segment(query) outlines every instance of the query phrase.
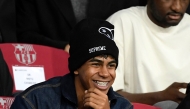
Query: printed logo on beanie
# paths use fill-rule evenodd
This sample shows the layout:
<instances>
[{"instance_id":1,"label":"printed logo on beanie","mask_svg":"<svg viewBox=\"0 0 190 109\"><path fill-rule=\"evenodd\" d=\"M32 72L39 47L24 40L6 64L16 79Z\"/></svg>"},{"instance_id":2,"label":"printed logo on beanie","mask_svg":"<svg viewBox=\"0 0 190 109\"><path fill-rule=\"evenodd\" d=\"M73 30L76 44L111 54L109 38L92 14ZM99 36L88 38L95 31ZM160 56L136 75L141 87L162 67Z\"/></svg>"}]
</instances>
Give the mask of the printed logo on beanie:
<instances>
[{"instance_id":1,"label":"printed logo on beanie","mask_svg":"<svg viewBox=\"0 0 190 109\"><path fill-rule=\"evenodd\" d=\"M100 27L98 31L99 31L99 33L103 34L109 38L113 40L114 37L112 31L115 29L111 29L104 27Z\"/></svg>"},{"instance_id":2,"label":"printed logo on beanie","mask_svg":"<svg viewBox=\"0 0 190 109\"><path fill-rule=\"evenodd\" d=\"M94 47L89 49L89 53L93 53L93 52L106 50L106 46L97 46L99 47Z\"/></svg>"}]
</instances>

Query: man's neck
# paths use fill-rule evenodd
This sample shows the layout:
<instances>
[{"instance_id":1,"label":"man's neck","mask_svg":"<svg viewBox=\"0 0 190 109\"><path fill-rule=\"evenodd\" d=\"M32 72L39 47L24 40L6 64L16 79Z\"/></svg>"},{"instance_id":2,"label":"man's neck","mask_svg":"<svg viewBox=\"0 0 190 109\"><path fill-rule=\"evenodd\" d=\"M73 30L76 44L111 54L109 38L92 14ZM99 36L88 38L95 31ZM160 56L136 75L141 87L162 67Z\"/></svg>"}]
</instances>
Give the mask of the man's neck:
<instances>
[{"instance_id":1,"label":"man's neck","mask_svg":"<svg viewBox=\"0 0 190 109\"><path fill-rule=\"evenodd\" d=\"M147 6L147 14L149 19L155 24L161 27L166 28L171 27L169 26L168 26L161 24L152 16L151 12Z\"/></svg>"}]
</instances>

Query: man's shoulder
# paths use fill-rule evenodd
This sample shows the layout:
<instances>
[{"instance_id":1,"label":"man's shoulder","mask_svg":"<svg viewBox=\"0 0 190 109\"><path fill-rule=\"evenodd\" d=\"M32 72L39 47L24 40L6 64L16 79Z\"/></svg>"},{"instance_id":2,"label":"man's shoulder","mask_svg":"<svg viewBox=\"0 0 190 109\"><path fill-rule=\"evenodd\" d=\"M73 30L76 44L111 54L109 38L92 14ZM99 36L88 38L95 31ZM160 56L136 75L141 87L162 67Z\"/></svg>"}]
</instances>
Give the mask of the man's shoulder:
<instances>
[{"instance_id":1,"label":"man's shoulder","mask_svg":"<svg viewBox=\"0 0 190 109\"><path fill-rule=\"evenodd\" d=\"M183 28L185 28L189 30L190 28L190 15L186 13L185 13L183 18L180 23L178 27L180 27L180 29Z\"/></svg>"},{"instance_id":2,"label":"man's shoulder","mask_svg":"<svg viewBox=\"0 0 190 109\"><path fill-rule=\"evenodd\" d=\"M121 99L129 102L126 98L114 91L114 94L117 99Z\"/></svg>"},{"instance_id":3,"label":"man's shoulder","mask_svg":"<svg viewBox=\"0 0 190 109\"><path fill-rule=\"evenodd\" d=\"M184 20L189 22L186 23L190 23L189 20L190 22L190 15L186 13L184 15Z\"/></svg>"},{"instance_id":4,"label":"man's shoulder","mask_svg":"<svg viewBox=\"0 0 190 109\"><path fill-rule=\"evenodd\" d=\"M32 96L34 95L38 95L47 93L54 90L54 91L58 88L60 87L61 83L62 76L61 78L61 76L59 77L54 77L46 81L36 84L32 86L31 86L21 93L21 96L25 96L26 97L32 95Z\"/></svg>"},{"instance_id":5,"label":"man's shoulder","mask_svg":"<svg viewBox=\"0 0 190 109\"><path fill-rule=\"evenodd\" d=\"M131 108L132 106L131 102L127 99L116 92L114 92L114 94L117 100L117 105L120 106L121 106L126 108L127 106L127 109Z\"/></svg>"},{"instance_id":6,"label":"man's shoulder","mask_svg":"<svg viewBox=\"0 0 190 109\"><path fill-rule=\"evenodd\" d=\"M134 17L138 16L142 16L141 15L146 9L146 7L144 6L135 6L133 7L128 8L124 9L123 9L117 12L110 16L111 17L133 17L134 15Z\"/></svg>"},{"instance_id":7,"label":"man's shoulder","mask_svg":"<svg viewBox=\"0 0 190 109\"><path fill-rule=\"evenodd\" d=\"M55 77L43 82L39 83L28 88L23 92L16 96L14 103L13 101L13 106L16 107L18 107L18 104L21 107L25 106L32 107L46 107L51 108L55 106L60 106L60 102L58 102L62 99L62 95L65 93L63 92L65 87L62 87L69 83L73 83L71 81L74 79L70 78L73 76L66 74L68 75L57 77ZM69 90L68 90L64 92L71 91ZM72 86L67 86L70 87Z\"/></svg>"},{"instance_id":8,"label":"man's shoulder","mask_svg":"<svg viewBox=\"0 0 190 109\"><path fill-rule=\"evenodd\" d=\"M114 92L114 94L117 100L124 102L122 103L127 103L131 104L129 100L124 97L116 92Z\"/></svg>"},{"instance_id":9,"label":"man's shoulder","mask_svg":"<svg viewBox=\"0 0 190 109\"><path fill-rule=\"evenodd\" d=\"M125 21L125 23L128 22L135 22L141 20L143 20L144 13L146 12L146 7L144 6L134 6L136 7L132 7L125 9L119 11L110 16L107 20L108 21L113 24L115 25L115 23L120 22L124 23Z\"/></svg>"}]
</instances>

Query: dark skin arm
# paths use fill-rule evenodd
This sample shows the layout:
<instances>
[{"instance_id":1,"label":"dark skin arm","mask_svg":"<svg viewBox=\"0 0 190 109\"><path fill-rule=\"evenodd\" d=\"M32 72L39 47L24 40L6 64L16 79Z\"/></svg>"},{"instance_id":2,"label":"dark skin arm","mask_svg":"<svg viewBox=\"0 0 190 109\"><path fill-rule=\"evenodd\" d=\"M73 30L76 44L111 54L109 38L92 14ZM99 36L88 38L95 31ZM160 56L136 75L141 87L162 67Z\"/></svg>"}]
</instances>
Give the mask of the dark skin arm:
<instances>
[{"instance_id":1,"label":"dark skin arm","mask_svg":"<svg viewBox=\"0 0 190 109\"><path fill-rule=\"evenodd\" d=\"M164 90L162 91L155 92L145 93L134 94L122 91L121 90L117 91L117 92L126 98L130 101L132 102L136 102L146 104L152 105L156 103L161 101L170 100L180 103L183 98L185 98L186 94L183 93L178 90L182 88L187 88L187 83L178 83L176 82L172 84Z\"/></svg>"}]
</instances>

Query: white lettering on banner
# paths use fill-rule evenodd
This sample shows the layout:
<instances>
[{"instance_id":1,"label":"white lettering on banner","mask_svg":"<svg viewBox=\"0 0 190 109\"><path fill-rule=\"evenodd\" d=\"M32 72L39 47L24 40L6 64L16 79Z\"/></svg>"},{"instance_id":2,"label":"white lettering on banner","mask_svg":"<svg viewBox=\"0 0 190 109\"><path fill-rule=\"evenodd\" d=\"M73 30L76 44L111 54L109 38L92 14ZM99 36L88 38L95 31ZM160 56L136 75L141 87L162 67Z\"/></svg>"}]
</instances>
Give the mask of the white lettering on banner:
<instances>
[{"instance_id":1,"label":"white lettering on banner","mask_svg":"<svg viewBox=\"0 0 190 109\"><path fill-rule=\"evenodd\" d=\"M93 53L93 52L106 50L106 46L100 46L98 47L94 47L89 49L89 53Z\"/></svg>"}]
</instances>

